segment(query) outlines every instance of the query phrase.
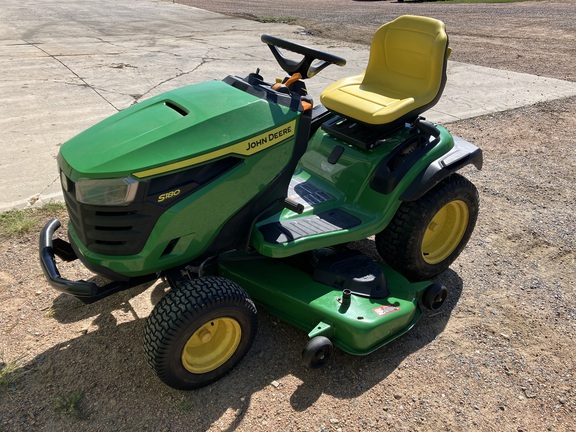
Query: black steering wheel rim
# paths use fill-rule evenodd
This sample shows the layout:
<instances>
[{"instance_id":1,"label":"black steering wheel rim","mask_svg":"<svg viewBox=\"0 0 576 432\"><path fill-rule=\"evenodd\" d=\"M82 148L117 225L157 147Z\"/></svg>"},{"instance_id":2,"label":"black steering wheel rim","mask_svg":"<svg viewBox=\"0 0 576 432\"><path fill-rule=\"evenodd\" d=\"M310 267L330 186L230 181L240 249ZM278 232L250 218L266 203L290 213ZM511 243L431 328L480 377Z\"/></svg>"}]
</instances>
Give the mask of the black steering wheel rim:
<instances>
[{"instance_id":1,"label":"black steering wheel rim","mask_svg":"<svg viewBox=\"0 0 576 432\"><path fill-rule=\"evenodd\" d=\"M292 76L295 73L300 73L303 79L311 78L330 64L334 64L339 66L343 66L347 63L344 58L322 51L269 35L265 34L261 36L261 40L268 45L274 56L282 69ZM305 56L300 62L286 58L278 49L279 48L298 54ZM312 65L312 63L317 60L321 62L316 65Z\"/></svg>"}]
</instances>

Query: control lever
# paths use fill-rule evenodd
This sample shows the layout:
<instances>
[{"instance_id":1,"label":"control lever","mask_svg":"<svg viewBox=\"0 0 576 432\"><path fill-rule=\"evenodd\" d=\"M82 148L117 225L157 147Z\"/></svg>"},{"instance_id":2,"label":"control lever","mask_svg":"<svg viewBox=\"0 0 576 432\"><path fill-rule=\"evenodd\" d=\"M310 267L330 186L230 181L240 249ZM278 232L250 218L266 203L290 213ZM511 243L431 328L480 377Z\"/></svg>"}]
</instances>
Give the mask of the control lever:
<instances>
[{"instance_id":1,"label":"control lever","mask_svg":"<svg viewBox=\"0 0 576 432\"><path fill-rule=\"evenodd\" d=\"M304 210L304 205L293 200L288 197L284 199L284 207L298 214L302 214Z\"/></svg>"},{"instance_id":2,"label":"control lever","mask_svg":"<svg viewBox=\"0 0 576 432\"><path fill-rule=\"evenodd\" d=\"M436 138L440 135L440 131L436 128L435 124L423 118L418 118L415 122L415 126L421 131L426 133Z\"/></svg>"}]
</instances>

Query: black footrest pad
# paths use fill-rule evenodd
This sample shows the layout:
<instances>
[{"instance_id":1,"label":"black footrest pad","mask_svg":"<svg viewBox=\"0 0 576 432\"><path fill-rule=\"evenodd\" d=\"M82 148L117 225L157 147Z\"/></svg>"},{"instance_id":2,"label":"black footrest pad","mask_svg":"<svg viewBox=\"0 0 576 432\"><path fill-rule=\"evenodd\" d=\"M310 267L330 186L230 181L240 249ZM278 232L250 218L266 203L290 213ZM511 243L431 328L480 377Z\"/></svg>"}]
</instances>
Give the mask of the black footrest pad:
<instances>
[{"instance_id":1,"label":"black footrest pad","mask_svg":"<svg viewBox=\"0 0 576 432\"><path fill-rule=\"evenodd\" d=\"M342 230L351 228L360 224L361 220L357 217L339 209L335 209L314 215L286 221L276 222L261 226L259 229L267 242L278 244L290 242L303 237Z\"/></svg>"},{"instance_id":2,"label":"black footrest pad","mask_svg":"<svg viewBox=\"0 0 576 432\"><path fill-rule=\"evenodd\" d=\"M325 191L316 186L310 182L295 178L293 178L290 183L288 191L288 197L294 201L305 206L312 206L331 200L333 197Z\"/></svg>"}]
</instances>

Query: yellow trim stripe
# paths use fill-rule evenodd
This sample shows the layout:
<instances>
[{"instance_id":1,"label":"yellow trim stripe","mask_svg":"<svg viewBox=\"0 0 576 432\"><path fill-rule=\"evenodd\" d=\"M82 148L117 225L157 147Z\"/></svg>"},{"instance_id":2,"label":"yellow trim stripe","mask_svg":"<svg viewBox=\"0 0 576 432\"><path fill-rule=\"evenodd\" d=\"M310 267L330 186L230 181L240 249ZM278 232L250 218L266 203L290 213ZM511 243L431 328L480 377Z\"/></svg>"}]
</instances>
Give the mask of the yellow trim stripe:
<instances>
[{"instance_id":1,"label":"yellow trim stripe","mask_svg":"<svg viewBox=\"0 0 576 432\"><path fill-rule=\"evenodd\" d=\"M154 168L133 173L133 177L144 178L163 174L206 162L213 159L233 154L243 156L250 156L273 146L295 135L296 119L261 134L227 147L208 153L166 165Z\"/></svg>"}]
</instances>

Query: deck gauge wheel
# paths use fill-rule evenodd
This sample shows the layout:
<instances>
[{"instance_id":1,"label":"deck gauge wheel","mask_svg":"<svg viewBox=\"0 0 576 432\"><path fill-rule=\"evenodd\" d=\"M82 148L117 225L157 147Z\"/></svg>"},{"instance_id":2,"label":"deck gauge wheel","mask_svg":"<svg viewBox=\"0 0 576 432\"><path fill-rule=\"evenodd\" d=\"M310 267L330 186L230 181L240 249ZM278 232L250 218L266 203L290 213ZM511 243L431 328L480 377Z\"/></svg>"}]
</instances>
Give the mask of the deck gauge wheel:
<instances>
[{"instance_id":1,"label":"deck gauge wheel","mask_svg":"<svg viewBox=\"0 0 576 432\"><path fill-rule=\"evenodd\" d=\"M321 336L316 336L309 340L302 353L302 362L307 367L315 369L324 366L329 360L332 354L333 348L332 342L327 337Z\"/></svg>"}]
</instances>

